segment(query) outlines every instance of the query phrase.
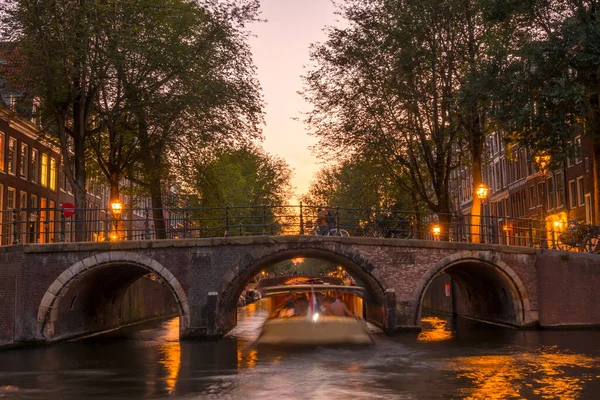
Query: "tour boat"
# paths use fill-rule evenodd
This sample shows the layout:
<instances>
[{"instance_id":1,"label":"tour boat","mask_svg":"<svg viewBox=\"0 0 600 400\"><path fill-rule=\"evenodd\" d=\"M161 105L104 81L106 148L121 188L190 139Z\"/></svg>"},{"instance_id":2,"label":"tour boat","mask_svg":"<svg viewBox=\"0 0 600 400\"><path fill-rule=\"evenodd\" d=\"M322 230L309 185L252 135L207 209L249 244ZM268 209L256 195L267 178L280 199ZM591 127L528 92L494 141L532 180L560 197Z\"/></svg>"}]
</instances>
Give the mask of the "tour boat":
<instances>
[{"instance_id":1,"label":"tour boat","mask_svg":"<svg viewBox=\"0 0 600 400\"><path fill-rule=\"evenodd\" d=\"M311 285L305 284L283 285L264 288L265 297L269 299L270 310L269 317L264 324L257 344L280 345L327 345L350 344L372 344L373 340L369 334L363 316L363 288L356 286L351 286L320 284ZM327 298L335 298L339 295L355 317L325 315L319 305Z\"/></svg>"}]
</instances>

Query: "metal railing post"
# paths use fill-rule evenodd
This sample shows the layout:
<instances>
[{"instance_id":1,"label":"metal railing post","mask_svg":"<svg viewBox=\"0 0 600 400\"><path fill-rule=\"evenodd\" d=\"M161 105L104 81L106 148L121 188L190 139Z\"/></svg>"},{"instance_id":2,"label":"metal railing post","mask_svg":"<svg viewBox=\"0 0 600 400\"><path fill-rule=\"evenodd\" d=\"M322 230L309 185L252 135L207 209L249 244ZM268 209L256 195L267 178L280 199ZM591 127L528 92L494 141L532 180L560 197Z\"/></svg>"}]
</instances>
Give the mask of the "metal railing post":
<instances>
[{"instance_id":1,"label":"metal railing post","mask_svg":"<svg viewBox=\"0 0 600 400\"><path fill-rule=\"evenodd\" d=\"M533 239L533 220L530 219L529 222L529 247L533 247L534 246Z\"/></svg>"},{"instance_id":2,"label":"metal railing post","mask_svg":"<svg viewBox=\"0 0 600 400\"><path fill-rule=\"evenodd\" d=\"M341 236L340 230L339 219L339 206L336 206L336 219L335 221L336 225L336 229L337 235Z\"/></svg>"},{"instance_id":3,"label":"metal railing post","mask_svg":"<svg viewBox=\"0 0 600 400\"><path fill-rule=\"evenodd\" d=\"M64 241L65 243L65 233L66 219L64 214L64 210L65 209L61 208L61 214L60 229L59 242L63 243Z\"/></svg>"},{"instance_id":4,"label":"metal railing post","mask_svg":"<svg viewBox=\"0 0 600 400\"><path fill-rule=\"evenodd\" d=\"M551 232L552 245L552 249L555 250L557 249L555 237L555 230L553 226Z\"/></svg>"},{"instance_id":5,"label":"metal railing post","mask_svg":"<svg viewBox=\"0 0 600 400\"><path fill-rule=\"evenodd\" d=\"M109 210L107 209L105 209L105 241L110 241L110 233L111 229L110 224L111 224L109 220Z\"/></svg>"},{"instance_id":6,"label":"metal railing post","mask_svg":"<svg viewBox=\"0 0 600 400\"><path fill-rule=\"evenodd\" d=\"M184 210L184 228L183 237L185 238L189 237L187 235L187 232L189 228L188 224L189 214L189 204L186 203Z\"/></svg>"},{"instance_id":7,"label":"metal railing post","mask_svg":"<svg viewBox=\"0 0 600 400\"><path fill-rule=\"evenodd\" d=\"M225 211L225 229L224 236L229 236L229 206L226 206Z\"/></svg>"},{"instance_id":8,"label":"metal railing post","mask_svg":"<svg viewBox=\"0 0 600 400\"><path fill-rule=\"evenodd\" d=\"M150 236L149 217L149 210L147 206L145 209L145 215L144 230L145 240L150 240Z\"/></svg>"},{"instance_id":9,"label":"metal railing post","mask_svg":"<svg viewBox=\"0 0 600 400\"><path fill-rule=\"evenodd\" d=\"M302 202L300 202L299 207L299 215L300 231L300 236L304 236L305 232L304 231L303 210L303 206Z\"/></svg>"},{"instance_id":10,"label":"metal railing post","mask_svg":"<svg viewBox=\"0 0 600 400\"><path fill-rule=\"evenodd\" d=\"M13 239L12 243L13 245L17 245L19 244L19 240L18 235L19 237L18 224L18 211L15 209L12 210L13 216L13 222L12 220L13 228Z\"/></svg>"}]
</instances>

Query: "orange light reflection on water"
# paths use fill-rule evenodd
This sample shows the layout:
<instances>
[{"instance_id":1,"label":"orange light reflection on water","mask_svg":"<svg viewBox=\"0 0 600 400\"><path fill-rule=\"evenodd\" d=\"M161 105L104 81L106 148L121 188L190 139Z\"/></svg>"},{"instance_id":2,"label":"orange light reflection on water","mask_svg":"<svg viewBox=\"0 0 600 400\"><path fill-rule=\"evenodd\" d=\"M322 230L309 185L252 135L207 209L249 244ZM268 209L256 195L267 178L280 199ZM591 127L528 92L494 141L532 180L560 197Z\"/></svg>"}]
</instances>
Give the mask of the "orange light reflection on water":
<instances>
[{"instance_id":1,"label":"orange light reflection on water","mask_svg":"<svg viewBox=\"0 0 600 400\"><path fill-rule=\"evenodd\" d=\"M165 379L166 389L168 393L172 393L176 386L181 364L181 349L179 339L179 318L174 318L165 325L166 332L163 338L160 351L162 356L159 362L165 368L166 374Z\"/></svg>"},{"instance_id":2,"label":"orange light reflection on water","mask_svg":"<svg viewBox=\"0 0 600 400\"><path fill-rule=\"evenodd\" d=\"M449 361L457 373L457 377L469 379L472 383L472 388L462 390L461 397L468 399L491 399L526 398L528 390L540 398L550 399L558 398L565 399L572 399L578 397L585 383L595 378L589 374L582 374L578 376L566 375L565 370L573 368L591 368L599 365L599 360L579 354L572 354L561 352L555 348L535 353L517 353L510 355L490 355L484 356L460 357Z\"/></svg>"},{"instance_id":3,"label":"orange light reflection on water","mask_svg":"<svg viewBox=\"0 0 600 400\"><path fill-rule=\"evenodd\" d=\"M248 343L244 341L238 340L237 345L237 365L238 369L244 367L251 368L256 366L258 351L254 348L248 347Z\"/></svg>"},{"instance_id":4,"label":"orange light reflection on water","mask_svg":"<svg viewBox=\"0 0 600 400\"><path fill-rule=\"evenodd\" d=\"M453 332L449 329L447 325L447 321L436 317L428 317L420 320L425 323L430 324L430 327L425 327L419 334L417 338L418 341L427 342L431 342L442 341L450 339L453 337Z\"/></svg>"}]
</instances>

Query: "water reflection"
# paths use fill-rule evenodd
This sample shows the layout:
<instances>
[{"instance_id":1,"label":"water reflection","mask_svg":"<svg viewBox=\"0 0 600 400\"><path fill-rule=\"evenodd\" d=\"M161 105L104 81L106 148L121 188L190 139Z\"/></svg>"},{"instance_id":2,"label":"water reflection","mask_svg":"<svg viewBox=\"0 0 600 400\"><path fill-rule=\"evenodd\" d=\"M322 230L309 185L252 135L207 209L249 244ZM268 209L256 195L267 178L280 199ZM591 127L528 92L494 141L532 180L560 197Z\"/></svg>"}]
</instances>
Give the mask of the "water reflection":
<instances>
[{"instance_id":1,"label":"water reflection","mask_svg":"<svg viewBox=\"0 0 600 400\"><path fill-rule=\"evenodd\" d=\"M504 355L490 355L466 357L458 357L449 361L459 378L465 378L469 380L472 387L461 390L461 395L468 399L490 399L523 398L531 397L530 393L542 398L577 398L584 387L585 383L594 379L593 375L582 370L600 367L600 360L579 354L571 354L552 348L533 353L529 352Z\"/></svg>"},{"instance_id":2,"label":"water reflection","mask_svg":"<svg viewBox=\"0 0 600 400\"><path fill-rule=\"evenodd\" d=\"M426 317L421 319L422 323L423 329L419 334L417 340L424 342L432 342L450 340L453 336L453 332L449 329L447 320L444 320L437 317Z\"/></svg>"},{"instance_id":3,"label":"water reflection","mask_svg":"<svg viewBox=\"0 0 600 400\"><path fill-rule=\"evenodd\" d=\"M163 325L164 329L164 334L159 337L158 339L161 344L160 349L162 356L159 362L165 369L166 371L165 381L167 393L172 393L175 388L181 365L181 348L179 340L179 318L175 318Z\"/></svg>"},{"instance_id":4,"label":"water reflection","mask_svg":"<svg viewBox=\"0 0 600 400\"><path fill-rule=\"evenodd\" d=\"M49 400L75 399L176 398L248 398L361 398L396 399L465 398L470 399L559 398L600 399L600 350L597 345L598 331L561 332L521 331L480 325L470 322L427 316L423 321L424 330L420 335L406 334L390 337L375 334L376 345L368 347L264 348L253 345L266 315L262 301L240 310L237 328L225 339L218 342L178 341L178 319L152 324L115 336L53 346L0 352L0 399L25 398Z\"/></svg>"}]
</instances>

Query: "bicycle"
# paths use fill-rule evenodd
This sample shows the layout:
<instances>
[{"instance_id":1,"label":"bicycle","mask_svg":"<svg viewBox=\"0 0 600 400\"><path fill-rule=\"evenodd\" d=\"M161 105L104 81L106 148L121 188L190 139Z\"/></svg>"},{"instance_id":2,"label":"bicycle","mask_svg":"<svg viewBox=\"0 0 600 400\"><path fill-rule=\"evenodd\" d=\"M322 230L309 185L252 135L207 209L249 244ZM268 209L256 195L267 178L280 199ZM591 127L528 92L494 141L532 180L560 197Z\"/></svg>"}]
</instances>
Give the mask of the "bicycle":
<instances>
[{"instance_id":1,"label":"bicycle","mask_svg":"<svg viewBox=\"0 0 600 400\"><path fill-rule=\"evenodd\" d=\"M409 218L401 217L395 217L393 214L386 217L380 217L375 219L374 224L368 231L372 237L385 238L410 239L414 237L414 223Z\"/></svg>"},{"instance_id":2,"label":"bicycle","mask_svg":"<svg viewBox=\"0 0 600 400\"><path fill-rule=\"evenodd\" d=\"M311 231L310 234L312 236L333 236L350 237L349 232L343 229L339 229L339 233L336 228L329 228L325 226L319 228L317 228ZM323 228L325 229L320 229Z\"/></svg>"},{"instance_id":3,"label":"bicycle","mask_svg":"<svg viewBox=\"0 0 600 400\"><path fill-rule=\"evenodd\" d=\"M569 251L575 249L578 251L584 251L590 253L600 254L600 227L589 225L580 225L577 221L573 220L569 221L568 230L560 234L557 241L557 249Z\"/></svg>"}]
</instances>

